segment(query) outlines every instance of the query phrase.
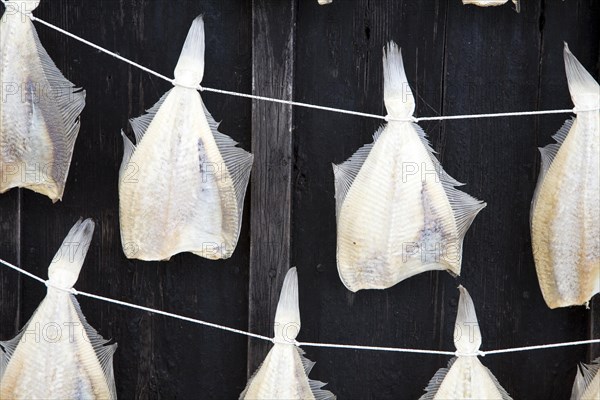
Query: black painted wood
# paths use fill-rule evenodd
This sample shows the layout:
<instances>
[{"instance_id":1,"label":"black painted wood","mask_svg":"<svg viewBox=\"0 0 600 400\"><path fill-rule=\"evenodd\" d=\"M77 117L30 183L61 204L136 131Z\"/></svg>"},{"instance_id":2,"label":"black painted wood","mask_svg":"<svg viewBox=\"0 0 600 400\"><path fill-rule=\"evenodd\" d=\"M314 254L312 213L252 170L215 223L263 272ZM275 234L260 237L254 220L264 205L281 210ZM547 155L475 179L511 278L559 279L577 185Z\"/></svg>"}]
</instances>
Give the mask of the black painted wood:
<instances>
[{"instance_id":1,"label":"black painted wood","mask_svg":"<svg viewBox=\"0 0 600 400\"><path fill-rule=\"evenodd\" d=\"M167 262L150 263L127 260L122 253L118 225L117 175L122 153L121 129L131 136L127 121L153 105L169 88L169 84L37 24L42 42L64 75L87 90L87 103L63 202L56 204L28 190L0 195L0 256L46 278L48 264L71 226L81 216L95 218L98 227L76 288L267 335L272 334L272 322L283 276L290 264L299 268L302 327L299 340L453 350L452 336L460 283L466 286L474 298L484 338L483 350L600 337L599 299L593 300L591 311L580 307L549 311L542 299L534 270L528 224L529 208L539 166L538 146L546 145L567 116L563 115L422 123L448 173L467 184L463 190L488 202L466 236L462 277L455 279L442 272L424 273L385 291L348 292L338 278L335 260L335 210L331 162L341 163L371 138L380 121L205 93L202 99L225 131L256 157L239 245L231 260L212 262L186 253ZM232 0L180 1L146 0L56 0L42 3L36 15L170 76L192 19L201 12L205 16L207 44L206 86L383 114L381 57L384 44L392 38L402 47L408 77L417 99L418 116L571 107L562 60L562 41L567 41L575 55L596 76L600 76L600 2L593 0L525 1L520 15L507 6L486 9L462 6L459 0L406 1L388 0L336 0L329 6L319 6L316 1ZM120 344L114 361L118 392L121 398L236 398L270 346L255 340L83 298L82 309L93 327ZM435 371L447 363L448 357L309 348L306 355L317 363L310 377L329 382L329 388L341 399L417 399ZM485 357L483 361L516 399L568 399L577 363L599 355L600 346L577 347ZM0 341L13 337L45 295L44 286L0 267Z\"/></svg>"}]
</instances>

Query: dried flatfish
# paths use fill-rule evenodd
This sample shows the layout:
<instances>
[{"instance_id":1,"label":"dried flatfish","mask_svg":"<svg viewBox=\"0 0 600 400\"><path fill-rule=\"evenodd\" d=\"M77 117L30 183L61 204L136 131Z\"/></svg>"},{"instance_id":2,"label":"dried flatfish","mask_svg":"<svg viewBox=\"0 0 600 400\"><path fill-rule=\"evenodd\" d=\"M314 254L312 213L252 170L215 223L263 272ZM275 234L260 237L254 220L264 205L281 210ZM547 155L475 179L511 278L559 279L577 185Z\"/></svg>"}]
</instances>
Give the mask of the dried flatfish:
<instances>
[{"instance_id":1,"label":"dried flatfish","mask_svg":"<svg viewBox=\"0 0 600 400\"><path fill-rule=\"evenodd\" d=\"M600 358L597 358L591 365L581 364L578 370L572 391L571 400L596 400L600 399Z\"/></svg>"},{"instance_id":2,"label":"dried flatfish","mask_svg":"<svg viewBox=\"0 0 600 400\"><path fill-rule=\"evenodd\" d=\"M210 259L230 258L237 243L241 225L243 204L253 159L252 155L237 146L233 139L217 131L218 125L207 110L196 88L200 83L204 72L204 26L202 18L198 17L193 22L175 70L175 87L165 94L159 102L144 115L130 121L136 137L136 146L123 134L125 148L119 179L120 223L123 248L127 257L145 260L165 260L178 253L189 252Z\"/></svg>"},{"instance_id":3,"label":"dried flatfish","mask_svg":"<svg viewBox=\"0 0 600 400\"><path fill-rule=\"evenodd\" d=\"M462 0L463 4L471 4L476 5L481 7L496 6L502 5L508 2L510 0ZM515 8L517 12L520 12L520 0L513 0L511 1L515 4Z\"/></svg>"},{"instance_id":4,"label":"dried flatfish","mask_svg":"<svg viewBox=\"0 0 600 400\"><path fill-rule=\"evenodd\" d=\"M463 238L476 215L486 204L456 189L461 184L445 173L428 142L424 132L416 123L392 120L374 134L374 143L365 145L343 164L334 166L337 225L337 262L340 278L348 289L354 292L363 289L384 289L414 275L431 270L446 270L455 275L460 275ZM415 101L407 81L400 51L392 41L384 55L384 101L390 117L409 121L415 109Z\"/></svg>"},{"instance_id":5,"label":"dried flatfish","mask_svg":"<svg viewBox=\"0 0 600 400\"><path fill-rule=\"evenodd\" d=\"M461 400L465 399L480 400L511 400L510 396L502 387L489 369L482 364L477 357L482 341L481 335L473 302L465 287L459 286L460 296L457 315L454 341L457 351L457 357L451 359L447 367L441 369L434 375L420 400L440 400L445 399Z\"/></svg>"},{"instance_id":6,"label":"dried flatfish","mask_svg":"<svg viewBox=\"0 0 600 400\"><path fill-rule=\"evenodd\" d=\"M296 268L291 268L285 278L276 312L274 328L275 334L275 343L262 364L249 380L245 389L240 396L241 400L301 399L306 400L333 400L337 397L330 392L322 389L325 383L308 379L308 375L315 363L305 358L302 350L293 344L299 332L301 324L300 319L298 296L298 281Z\"/></svg>"},{"instance_id":7,"label":"dried flatfish","mask_svg":"<svg viewBox=\"0 0 600 400\"><path fill-rule=\"evenodd\" d=\"M0 102L0 194L16 187L26 188L47 196L54 202L62 199L75 143L80 127L79 116L85 105L85 91L78 89L61 74L43 47L32 22L25 14L30 13L40 4L38 0L4 1L6 8L0 24L0 80L3 86Z\"/></svg>"},{"instance_id":8,"label":"dried flatfish","mask_svg":"<svg viewBox=\"0 0 600 400\"><path fill-rule=\"evenodd\" d=\"M577 117L566 121L564 125L553 137L557 142L540 149L542 164L531 208L531 231L533 252L538 278L543 296L548 306L552 308L586 304L595 294L600 293L600 86L571 53L565 43L564 54L566 73L570 92L577 111Z\"/></svg>"},{"instance_id":9,"label":"dried flatfish","mask_svg":"<svg viewBox=\"0 0 600 400\"><path fill-rule=\"evenodd\" d=\"M49 282L46 296L21 332L13 339L7 342L0 342L0 399L116 399L112 362L112 358L116 348L116 344L109 345L87 322L76 299L68 290L72 288L79 276L94 230L93 220L87 219L76 223L70 231L49 267Z\"/></svg>"}]
</instances>

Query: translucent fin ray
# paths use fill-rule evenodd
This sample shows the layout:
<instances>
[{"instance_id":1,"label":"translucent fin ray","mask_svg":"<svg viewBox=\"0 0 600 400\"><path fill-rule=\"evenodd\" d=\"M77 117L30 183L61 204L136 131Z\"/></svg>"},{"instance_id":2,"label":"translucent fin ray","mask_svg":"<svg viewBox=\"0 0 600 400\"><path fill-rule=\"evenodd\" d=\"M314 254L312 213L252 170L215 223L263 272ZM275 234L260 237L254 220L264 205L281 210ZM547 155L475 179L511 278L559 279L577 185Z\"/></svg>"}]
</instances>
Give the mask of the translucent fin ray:
<instances>
[{"instance_id":1,"label":"translucent fin ray","mask_svg":"<svg viewBox=\"0 0 600 400\"><path fill-rule=\"evenodd\" d=\"M73 150L74 144L80 128L80 115L85 105L86 92L80 88L76 88L74 84L64 77L60 70L56 66L42 45L35 29L32 29L34 39L42 69L50 87L53 99L59 111L61 119L64 125L64 132L67 149Z\"/></svg>"},{"instance_id":2,"label":"translucent fin ray","mask_svg":"<svg viewBox=\"0 0 600 400\"><path fill-rule=\"evenodd\" d=\"M135 146L127 136L121 130L121 135L123 139L124 146L123 159L119 171L119 180L122 180L127 170L132 156L135 150Z\"/></svg>"},{"instance_id":3,"label":"translucent fin ray","mask_svg":"<svg viewBox=\"0 0 600 400\"><path fill-rule=\"evenodd\" d=\"M312 393L316 400L333 400L337 397L331 392L327 390L321 389L328 384L326 383L315 380L311 380L309 377L309 385L311 389ZM297 348L301 360L304 367L307 378L316 363L312 361L305 357L305 353L301 348Z\"/></svg>"},{"instance_id":4,"label":"translucent fin ray","mask_svg":"<svg viewBox=\"0 0 600 400\"><path fill-rule=\"evenodd\" d=\"M117 349L117 343L108 344L112 340L106 340L88 323L75 296L70 295L71 300L91 345L94 351L95 355L99 362L103 372L110 391L112 400L116 400L117 398L113 366L113 356Z\"/></svg>"},{"instance_id":5,"label":"translucent fin ray","mask_svg":"<svg viewBox=\"0 0 600 400\"><path fill-rule=\"evenodd\" d=\"M431 146L423 129L418 125L413 123L412 125L419 135L423 144L427 150L437 172L453 212L459 238L463 239L475 218L482 209L486 207L486 203L477 199L466 193L455 188L458 186L462 186L465 184L459 182L447 173L446 173L441 164L435 155L435 152Z\"/></svg>"},{"instance_id":6,"label":"translucent fin ray","mask_svg":"<svg viewBox=\"0 0 600 400\"><path fill-rule=\"evenodd\" d=\"M413 115L415 108L415 101L405 73L401 52L395 42L390 41L384 50L383 61L384 85L384 100L387 111L390 116L397 118L407 118Z\"/></svg>"},{"instance_id":7,"label":"translucent fin ray","mask_svg":"<svg viewBox=\"0 0 600 400\"><path fill-rule=\"evenodd\" d=\"M163 95L159 101L143 115L139 117L130 119L130 123L135 135L136 141L136 145L139 145L143 137L154 118L167 97L171 93L172 89Z\"/></svg>"},{"instance_id":8,"label":"translucent fin ray","mask_svg":"<svg viewBox=\"0 0 600 400\"><path fill-rule=\"evenodd\" d=\"M290 341L295 339L300 329L301 325L299 306L298 287L298 281L297 270L294 266L287 273L283 283L275 316L275 338Z\"/></svg>"},{"instance_id":9,"label":"translucent fin ray","mask_svg":"<svg viewBox=\"0 0 600 400\"><path fill-rule=\"evenodd\" d=\"M204 111L211 131L223 160L232 180L238 207L240 211L239 219L241 220L244 200L248 185L254 158L252 154L239 147L237 147L238 143L228 136L218 131L219 124L214 119L205 106L203 105Z\"/></svg>"},{"instance_id":10,"label":"translucent fin ray","mask_svg":"<svg viewBox=\"0 0 600 400\"><path fill-rule=\"evenodd\" d=\"M419 400L434 400L435 396L439 390L441 385L455 361L456 361L457 357L453 357L448 363L447 367L441 368L436 372L429 382L425 389L426 393L419 398Z\"/></svg>"},{"instance_id":11,"label":"translucent fin ray","mask_svg":"<svg viewBox=\"0 0 600 400\"><path fill-rule=\"evenodd\" d=\"M570 93L574 104L577 109L586 110L592 109L600 107L600 86L587 70L583 66L571 52L566 42L564 48L564 58L566 74Z\"/></svg>"},{"instance_id":12,"label":"translucent fin ray","mask_svg":"<svg viewBox=\"0 0 600 400\"><path fill-rule=\"evenodd\" d=\"M580 364L579 368L578 368L570 400L587 400L582 396L586 395L586 392L592 383L592 382L598 375L600 371L600 358L596 358L591 364Z\"/></svg>"},{"instance_id":13,"label":"translucent fin ray","mask_svg":"<svg viewBox=\"0 0 600 400\"><path fill-rule=\"evenodd\" d=\"M338 217L342 206L347 194L355 179L373 147L374 144L385 129L385 126L381 126L375 133L373 136L373 143L366 144L360 148L346 161L338 165L332 164L334 174L335 186L336 212L336 217Z\"/></svg>"},{"instance_id":14,"label":"translucent fin ray","mask_svg":"<svg viewBox=\"0 0 600 400\"><path fill-rule=\"evenodd\" d=\"M55 256L48 270L49 280L60 287L68 288L72 288L76 282L78 278L90 245L94 230L95 224L92 219L80 219L71 229L62 244Z\"/></svg>"},{"instance_id":15,"label":"translucent fin ray","mask_svg":"<svg viewBox=\"0 0 600 400\"><path fill-rule=\"evenodd\" d=\"M180 56L179 60L175 69L175 78L176 84L180 84L186 87L194 87L200 84L203 78L204 70L205 37L204 28L204 24L202 16L198 16L193 22L189 31Z\"/></svg>"},{"instance_id":16,"label":"translucent fin ray","mask_svg":"<svg viewBox=\"0 0 600 400\"><path fill-rule=\"evenodd\" d=\"M556 134L552 136L556 143L551 143L544 147L539 149L541 156L541 167L538 179L539 182L542 182L559 150L575 122L575 117L565 121L562 127L558 130Z\"/></svg>"}]
</instances>

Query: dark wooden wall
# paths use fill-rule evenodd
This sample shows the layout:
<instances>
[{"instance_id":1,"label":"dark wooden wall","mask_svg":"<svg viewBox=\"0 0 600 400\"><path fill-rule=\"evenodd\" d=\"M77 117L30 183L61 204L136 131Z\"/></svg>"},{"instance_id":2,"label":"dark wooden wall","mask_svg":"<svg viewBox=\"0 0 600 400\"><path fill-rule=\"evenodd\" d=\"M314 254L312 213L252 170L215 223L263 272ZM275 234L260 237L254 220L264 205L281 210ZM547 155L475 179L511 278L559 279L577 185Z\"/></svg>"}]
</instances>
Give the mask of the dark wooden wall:
<instances>
[{"instance_id":1,"label":"dark wooden wall","mask_svg":"<svg viewBox=\"0 0 600 400\"><path fill-rule=\"evenodd\" d=\"M95 218L98 227L76 288L271 336L271 323L284 273L291 264L299 268L302 326L299 340L451 350L459 282L468 288L475 302L484 339L483 350L600 337L600 302L596 298L590 311L581 307L550 311L541 298L531 254L528 217L539 164L537 147L546 145L567 116L525 117L422 123L448 173L467 184L464 190L488 203L466 236L462 275L458 280L443 272L422 273L385 291L348 292L338 278L335 261L335 220L332 163L342 162L369 140L380 122L370 119L256 102L213 94L202 94L208 108L222 124L220 128L257 156L239 244L231 260L213 262L185 253L160 264L127 260L122 253L119 236L117 178L122 153L121 128L130 131L126 121L152 106L169 87L167 83L37 24L43 45L67 77L87 90L87 103L63 202L54 205L46 198L25 190L0 195L0 256L44 277L49 263L72 224L81 216ZM207 43L205 86L383 114L381 57L384 44L393 38L402 48L407 73L418 102L418 116L563 108L571 108L562 59L563 40L593 75L599 76L600 2L596 0L525 0L519 15L508 6L489 9L462 6L459 0L335 0L331 6L318 6L316 0L177 0L44 0L36 15L167 75L171 75L192 19L199 13L205 16ZM270 346L238 336L81 297L82 309L94 328L119 343L114 365L120 399L236 398ZM318 363L310 376L327 382L340 399L415 399L448 357L307 348L307 356ZM482 360L516 399L568 399L577 363L600 355L600 346L578 347L490 356ZM15 336L44 296L45 287L0 267L0 340Z\"/></svg>"}]
</instances>

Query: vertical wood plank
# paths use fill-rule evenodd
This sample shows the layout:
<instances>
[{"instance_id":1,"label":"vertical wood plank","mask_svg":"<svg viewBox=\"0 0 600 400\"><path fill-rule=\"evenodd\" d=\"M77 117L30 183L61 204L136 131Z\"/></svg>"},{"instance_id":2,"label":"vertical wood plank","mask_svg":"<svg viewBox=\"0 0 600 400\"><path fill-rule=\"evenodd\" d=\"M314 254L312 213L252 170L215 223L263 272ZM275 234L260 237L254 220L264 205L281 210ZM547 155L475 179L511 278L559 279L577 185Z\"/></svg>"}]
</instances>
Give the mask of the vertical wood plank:
<instances>
[{"instance_id":1,"label":"vertical wood plank","mask_svg":"<svg viewBox=\"0 0 600 400\"><path fill-rule=\"evenodd\" d=\"M251 234L249 290L249 331L272 336L273 319L283 278L290 265L292 142L292 107L263 102L254 102L252 112L252 151L255 157L251 186ZM291 100L293 96L296 0L276 2L268 0L253 0L253 94ZM250 376L262 361L268 350L269 344L250 339L248 349L248 373Z\"/></svg>"}]
</instances>

